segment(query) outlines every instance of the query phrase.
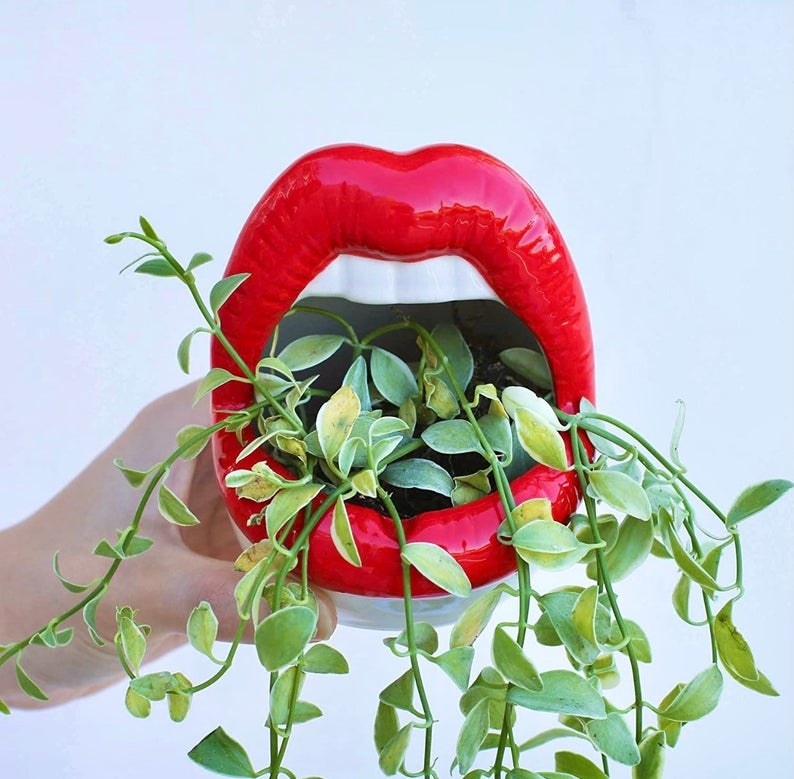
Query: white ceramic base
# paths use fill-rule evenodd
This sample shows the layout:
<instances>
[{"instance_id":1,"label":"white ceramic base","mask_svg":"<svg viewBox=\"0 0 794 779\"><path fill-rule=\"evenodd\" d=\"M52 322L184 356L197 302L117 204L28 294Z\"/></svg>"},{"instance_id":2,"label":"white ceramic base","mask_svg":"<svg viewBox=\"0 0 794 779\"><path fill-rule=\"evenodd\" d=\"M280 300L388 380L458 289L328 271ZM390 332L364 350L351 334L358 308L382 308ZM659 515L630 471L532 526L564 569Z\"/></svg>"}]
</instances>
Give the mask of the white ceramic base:
<instances>
[{"instance_id":1,"label":"white ceramic base","mask_svg":"<svg viewBox=\"0 0 794 779\"><path fill-rule=\"evenodd\" d=\"M404 603L402 598L393 597L385 598L369 597L337 592L328 592L336 607L339 624L347 626L373 630L396 631L403 630L405 624ZM469 604L494 586L497 582L474 590L468 598L445 595L413 599L413 610L414 620L429 623L436 627L451 625L458 619Z\"/></svg>"}]
</instances>

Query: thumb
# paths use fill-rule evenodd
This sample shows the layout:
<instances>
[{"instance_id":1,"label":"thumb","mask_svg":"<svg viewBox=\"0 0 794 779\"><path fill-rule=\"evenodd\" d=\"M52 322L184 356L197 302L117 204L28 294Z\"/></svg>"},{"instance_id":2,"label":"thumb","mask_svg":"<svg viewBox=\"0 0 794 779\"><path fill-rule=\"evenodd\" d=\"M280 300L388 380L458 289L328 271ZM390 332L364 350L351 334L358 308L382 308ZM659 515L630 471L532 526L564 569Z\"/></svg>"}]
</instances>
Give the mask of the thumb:
<instances>
[{"instance_id":1,"label":"thumb","mask_svg":"<svg viewBox=\"0 0 794 779\"><path fill-rule=\"evenodd\" d=\"M233 592L243 575L234 570L230 562L205 557L196 553L186 552L184 564L178 567L177 581L172 591L175 596L170 605L172 613L171 620L175 623L180 623L183 631L190 613L200 602L205 601L210 604L218 620L218 641L231 642L239 630L241 621ZM319 589L313 589L319 611L315 640L326 640L333 632L337 623L336 607L328 593ZM249 623L241 639L247 643L253 643L253 631ZM269 612L267 604L263 602L262 618Z\"/></svg>"}]
</instances>

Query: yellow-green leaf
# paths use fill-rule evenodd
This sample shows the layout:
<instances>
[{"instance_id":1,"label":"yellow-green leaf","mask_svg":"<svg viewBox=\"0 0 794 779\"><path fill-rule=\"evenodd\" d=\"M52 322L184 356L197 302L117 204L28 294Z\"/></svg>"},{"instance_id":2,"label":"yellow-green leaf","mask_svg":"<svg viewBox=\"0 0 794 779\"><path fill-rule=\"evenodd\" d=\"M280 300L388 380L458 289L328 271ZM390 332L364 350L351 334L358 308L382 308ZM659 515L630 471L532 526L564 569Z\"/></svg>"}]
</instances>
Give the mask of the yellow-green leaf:
<instances>
[{"instance_id":1,"label":"yellow-green leaf","mask_svg":"<svg viewBox=\"0 0 794 779\"><path fill-rule=\"evenodd\" d=\"M343 386L332 395L327 402L322 405L317 414L316 427L321 450L328 461L333 461L346 441L361 410L360 402L353 388L349 386Z\"/></svg>"},{"instance_id":2,"label":"yellow-green leaf","mask_svg":"<svg viewBox=\"0 0 794 779\"><path fill-rule=\"evenodd\" d=\"M334 507L331 529L331 536L334 546L342 557L353 566L360 567L362 563L352 531L346 506L343 497L338 497Z\"/></svg>"}]
</instances>

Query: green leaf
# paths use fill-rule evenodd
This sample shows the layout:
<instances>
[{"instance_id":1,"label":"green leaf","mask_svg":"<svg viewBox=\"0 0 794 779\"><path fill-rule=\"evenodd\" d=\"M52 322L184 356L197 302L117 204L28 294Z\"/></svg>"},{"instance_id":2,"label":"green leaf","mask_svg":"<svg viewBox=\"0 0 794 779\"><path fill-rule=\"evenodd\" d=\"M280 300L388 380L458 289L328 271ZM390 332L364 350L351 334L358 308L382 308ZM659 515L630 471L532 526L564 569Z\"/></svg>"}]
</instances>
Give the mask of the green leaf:
<instances>
[{"instance_id":1,"label":"green leaf","mask_svg":"<svg viewBox=\"0 0 794 779\"><path fill-rule=\"evenodd\" d=\"M146 218L142 216L139 216L139 224L144 234L151 239L156 241L160 239Z\"/></svg>"},{"instance_id":2,"label":"green leaf","mask_svg":"<svg viewBox=\"0 0 794 779\"><path fill-rule=\"evenodd\" d=\"M213 648L217 637L219 622L209 602L203 601L191 611L187 624L187 635L190 645L199 652L216 662L213 653Z\"/></svg>"},{"instance_id":3,"label":"green leaf","mask_svg":"<svg viewBox=\"0 0 794 779\"><path fill-rule=\"evenodd\" d=\"M632 650L637 661L647 663L652 663L652 654L650 644L646 635L642 629L636 622L624 618L623 623L628 635ZM617 623L614 623L610 642L615 645L621 642L621 633ZM619 650L624 654L628 654L628 646L624 646Z\"/></svg>"},{"instance_id":4,"label":"green leaf","mask_svg":"<svg viewBox=\"0 0 794 779\"><path fill-rule=\"evenodd\" d=\"M363 355L359 355L351 364L341 382L342 386L351 386L360 401L362 411L369 412L372 407L368 381L368 370L366 361Z\"/></svg>"},{"instance_id":5,"label":"green leaf","mask_svg":"<svg viewBox=\"0 0 794 779\"><path fill-rule=\"evenodd\" d=\"M372 469L366 469L356 473L351 479L351 486L358 494L375 499L377 495L378 482L375 473Z\"/></svg>"},{"instance_id":6,"label":"green leaf","mask_svg":"<svg viewBox=\"0 0 794 779\"><path fill-rule=\"evenodd\" d=\"M414 642L417 647L428 655L432 655L437 651L439 644L438 635L436 629L428 622L415 622L413 628ZM385 638L384 642L388 647L392 644L409 648L409 642L407 633L404 629L395 639Z\"/></svg>"},{"instance_id":7,"label":"green leaf","mask_svg":"<svg viewBox=\"0 0 794 779\"><path fill-rule=\"evenodd\" d=\"M616 582L626 578L637 569L644 562L651 550L654 537L653 524L629 515L624 518L620 526L617 539L613 547L604 556L605 566L612 581ZM594 562L587 565L587 574L590 578L597 579L597 566Z\"/></svg>"},{"instance_id":8,"label":"green leaf","mask_svg":"<svg viewBox=\"0 0 794 779\"><path fill-rule=\"evenodd\" d=\"M467 607L454 626L450 635L450 648L471 646L486 627L501 597L503 590L497 586L478 598Z\"/></svg>"},{"instance_id":9,"label":"green leaf","mask_svg":"<svg viewBox=\"0 0 794 779\"><path fill-rule=\"evenodd\" d=\"M559 471L565 471L569 467L564 442L558 431L543 417L533 410L518 408L515 413L516 430L521 447L536 461Z\"/></svg>"},{"instance_id":10,"label":"green leaf","mask_svg":"<svg viewBox=\"0 0 794 779\"><path fill-rule=\"evenodd\" d=\"M675 561L679 568L690 580L709 592L722 591L724 590L704 567L684 547L678 536L669 514L666 520L663 519L662 532ZM668 513L663 510L659 516L664 516Z\"/></svg>"},{"instance_id":11,"label":"green leaf","mask_svg":"<svg viewBox=\"0 0 794 779\"><path fill-rule=\"evenodd\" d=\"M226 302L242 283L251 275L247 273L243 273L221 278L212 288L209 295L210 308L213 314L217 315L220 308Z\"/></svg>"},{"instance_id":12,"label":"green leaf","mask_svg":"<svg viewBox=\"0 0 794 779\"><path fill-rule=\"evenodd\" d=\"M305 649L316 630L317 616L314 610L305 606L288 606L269 615L256 627L255 634L256 649L261 664L269 671L275 671L295 661Z\"/></svg>"},{"instance_id":13,"label":"green leaf","mask_svg":"<svg viewBox=\"0 0 794 779\"><path fill-rule=\"evenodd\" d=\"M379 471L383 462L399 447L403 439L401 435L393 435L379 440L370 448L369 456L375 469Z\"/></svg>"},{"instance_id":14,"label":"green leaf","mask_svg":"<svg viewBox=\"0 0 794 779\"><path fill-rule=\"evenodd\" d=\"M194 403L216 388L221 386L229 381L235 380L240 381L240 377L234 375L225 369L219 368L212 368L199 383L194 396Z\"/></svg>"},{"instance_id":15,"label":"green leaf","mask_svg":"<svg viewBox=\"0 0 794 779\"><path fill-rule=\"evenodd\" d=\"M212 261L213 261L213 257L209 253L203 252L197 252L192 257L188 264L187 269L188 271L192 271L199 267Z\"/></svg>"},{"instance_id":16,"label":"green leaf","mask_svg":"<svg viewBox=\"0 0 794 779\"><path fill-rule=\"evenodd\" d=\"M453 479L444 468L432 461L422 458L407 458L394 462L387 466L381 475L382 480L398 487L422 489L450 497L454 485Z\"/></svg>"},{"instance_id":17,"label":"green leaf","mask_svg":"<svg viewBox=\"0 0 794 779\"><path fill-rule=\"evenodd\" d=\"M106 539L102 539L92 550L92 554L115 560L121 560L125 559L126 555L123 551L116 546L109 543Z\"/></svg>"},{"instance_id":18,"label":"green leaf","mask_svg":"<svg viewBox=\"0 0 794 779\"><path fill-rule=\"evenodd\" d=\"M404 710L410 712L414 711L413 704L415 685L413 670L408 670L397 679L382 690L379 695L380 702L394 708Z\"/></svg>"},{"instance_id":19,"label":"green leaf","mask_svg":"<svg viewBox=\"0 0 794 779\"><path fill-rule=\"evenodd\" d=\"M728 601L717 614L714 626L715 638L719 657L728 673L741 684L757 692L772 696L778 696L777 692L766 677L757 668L751 649L742 635L735 626L732 619L732 609L734 601Z\"/></svg>"},{"instance_id":20,"label":"green leaf","mask_svg":"<svg viewBox=\"0 0 794 779\"><path fill-rule=\"evenodd\" d=\"M179 689L179 682L175 675L168 672L157 672L137 677L130 681L130 686L139 694L152 701L158 701L163 700L168 692L174 690Z\"/></svg>"},{"instance_id":21,"label":"green leaf","mask_svg":"<svg viewBox=\"0 0 794 779\"><path fill-rule=\"evenodd\" d=\"M645 491L640 484L624 473L612 470L589 471L588 478L589 484L596 497L618 511L635 517L642 520L649 520L651 516L651 506Z\"/></svg>"},{"instance_id":22,"label":"green leaf","mask_svg":"<svg viewBox=\"0 0 794 779\"><path fill-rule=\"evenodd\" d=\"M67 579L60 573L58 557L59 553L57 550L53 556L53 570L56 576L65 589L75 594L83 592L94 586L99 582L98 578L86 584L77 584Z\"/></svg>"},{"instance_id":23,"label":"green leaf","mask_svg":"<svg viewBox=\"0 0 794 779\"><path fill-rule=\"evenodd\" d=\"M565 428L558 419L555 411L550 403L525 386L509 386L502 391L501 401L504 409L512 419L516 420L518 411L522 409L530 411L556 430L561 430Z\"/></svg>"},{"instance_id":24,"label":"green leaf","mask_svg":"<svg viewBox=\"0 0 794 779\"><path fill-rule=\"evenodd\" d=\"M374 723L374 742L378 753L382 752L388 742L393 738L400 728L399 721L395 708L382 702L379 702Z\"/></svg>"},{"instance_id":25,"label":"green leaf","mask_svg":"<svg viewBox=\"0 0 794 779\"><path fill-rule=\"evenodd\" d=\"M640 752L632 734L621 715L616 712L609 712L605 718L591 720L585 724L585 730L595 747L604 754L622 764L632 766L640 763Z\"/></svg>"},{"instance_id":26,"label":"green leaf","mask_svg":"<svg viewBox=\"0 0 794 779\"><path fill-rule=\"evenodd\" d=\"M368 439L371 443L380 437L389 436L395 433L404 433L408 430L408 426L406 422L398 417L388 416L384 416L372 421L368 431Z\"/></svg>"},{"instance_id":27,"label":"green leaf","mask_svg":"<svg viewBox=\"0 0 794 779\"><path fill-rule=\"evenodd\" d=\"M134 268L134 272L145 275L149 275L159 277L175 277L179 275L174 267L164 258L156 258L147 260L141 263Z\"/></svg>"},{"instance_id":28,"label":"green leaf","mask_svg":"<svg viewBox=\"0 0 794 779\"><path fill-rule=\"evenodd\" d=\"M418 386L412 371L404 361L395 355L378 347L374 347L371 352L370 363L370 372L375 386L380 394L390 403L399 408L403 403L411 398L418 396L419 392Z\"/></svg>"},{"instance_id":29,"label":"green leaf","mask_svg":"<svg viewBox=\"0 0 794 779\"><path fill-rule=\"evenodd\" d=\"M257 775L245 750L241 745L230 737L222 728L218 727L204 738L188 752L188 757L195 762L205 768L225 776L244 777L256 777Z\"/></svg>"},{"instance_id":30,"label":"green leaf","mask_svg":"<svg viewBox=\"0 0 794 779\"><path fill-rule=\"evenodd\" d=\"M422 440L433 450L443 454L458 454L468 452L484 453L471 423L466 420L455 419L438 422L425 429L421 435Z\"/></svg>"},{"instance_id":31,"label":"green leaf","mask_svg":"<svg viewBox=\"0 0 794 779\"><path fill-rule=\"evenodd\" d=\"M199 524L199 520L178 496L165 484L161 484L158 493L158 508L160 513L167 521L180 526L193 526Z\"/></svg>"},{"instance_id":32,"label":"green leaf","mask_svg":"<svg viewBox=\"0 0 794 779\"><path fill-rule=\"evenodd\" d=\"M489 713L489 703L487 699L483 699L472 708L466 716L458 737L456 747L456 755L461 773L467 772L471 768L483 742L488 734L490 720Z\"/></svg>"},{"instance_id":33,"label":"green leaf","mask_svg":"<svg viewBox=\"0 0 794 779\"><path fill-rule=\"evenodd\" d=\"M234 596L237 608L237 612L241 619L246 619L250 618L252 611L252 606L255 599L261 595L261 591L266 578L263 574L263 570L267 565L268 559L261 559L249 570L245 574L236 585L234 591Z\"/></svg>"},{"instance_id":34,"label":"green leaf","mask_svg":"<svg viewBox=\"0 0 794 779\"><path fill-rule=\"evenodd\" d=\"M445 550L434 544L423 542L413 542L405 545L401 554L402 559L414 567L424 576L439 587L450 593L459 597L467 597L471 591L471 585L464 571L458 562Z\"/></svg>"},{"instance_id":35,"label":"green leaf","mask_svg":"<svg viewBox=\"0 0 794 779\"><path fill-rule=\"evenodd\" d=\"M167 700L169 716L173 722L182 722L186 717L189 711L192 700L192 696L181 691L171 691L167 693Z\"/></svg>"},{"instance_id":36,"label":"green leaf","mask_svg":"<svg viewBox=\"0 0 794 779\"><path fill-rule=\"evenodd\" d=\"M506 631L503 627L499 626L494 632L492 644L492 658L493 664L506 680L521 688L536 691L542 689L542 681L534 665L526 655L521 647Z\"/></svg>"},{"instance_id":37,"label":"green leaf","mask_svg":"<svg viewBox=\"0 0 794 779\"><path fill-rule=\"evenodd\" d=\"M640 741L639 750L641 759L639 764L634 767L632 774L632 779L662 779L664 772L666 745L665 733L661 731L651 731Z\"/></svg>"},{"instance_id":38,"label":"green leaf","mask_svg":"<svg viewBox=\"0 0 794 779\"><path fill-rule=\"evenodd\" d=\"M136 470L126 467L120 458L113 459L113 464L124 476L127 481L132 487L137 488L141 486L146 480L149 475L160 466L159 462L145 471Z\"/></svg>"},{"instance_id":39,"label":"green leaf","mask_svg":"<svg viewBox=\"0 0 794 779\"><path fill-rule=\"evenodd\" d=\"M322 489L322 484L308 483L287 489L283 489L276 494L266 508L265 517L268 537L275 539L278 533L286 523L294 517L313 500Z\"/></svg>"},{"instance_id":40,"label":"green leaf","mask_svg":"<svg viewBox=\"0 0 794 779\"><path fill-rule=\"evenodd\" d=\"M686 408L683 401L677 400L678 411L671 438L670 451L670 458L676 467L683 470L683 466L679 454L679 445L684 426L686 413Z\"/></svg>"},{"instance_id":41,"label":"green leaf","mask_svg":"<svg viewBox=\"0 0 794 779\"><path fill-rule=\"evenodd\" d=\"M668 719L658 713L657 718L658 728L664 733L666 745L673 749L678 742L682 730L685 723ZM683 689L685 685L682 682L674 686L667 695L663 698L658 707L661 712L674 700Z\"/></svg>"},{"instance_id":42,"label":"green leaf","mask_svg":"<svg viewBox=\"0 0 794 779\"><path fill-rule=\"evenodd\" d=\"M31 643L39 645L43 645L49 648L54 648L67 645L71 642L74 632L73 628L66 628L61 630L57 630L57 618L55 618L42 630L31 639ZM6 647L0 646L0 655Z\"/></svg>"},{"instance_id":43,"label":"green leaf","mask_svg":"<svg viewBox=\"0 0 794 779\"><path fill-rule=\"evenodd\" d=\"M565 751L555 752L555 770L559 772L569 773L578 779L608 779L608 777L602 770L589 760L583 756L576 753Z\"/></svg>"},{"instance_id":44,"label":"green leaf","mask_svg":"<svg viewBox=\"0 0 794 779\"><path fill-rule=\"evenodd\" d=\"M716 665L712 665L697 675L693 680L686 684L670 703L661 712L666 719L682 722L686 722L696 720L711 712L716 706L722 691L723 683L722 675Z\"/></svg>"},{"instance_id":45,"label":"green leaf","mask_svg":"<svg viewBox=\"0 0 794 779\"><path fill-rule=\"evenodd\" d=\"M326 674L347 674L349 671L349 666L347 661L342 653L327 644L316 644L307 651L304 657L303 664L303 668L307 673Z\"/></svg>"},{"instance_id":46,"label":"green leaf","mask_svg":"<svg viewBox=\"0 0 794 779\"><path fill-rule=\"evenodd\" d=\"M512 432L508 418L494 413L488 413L478 419L478 423L484 436L493 450L506 456L506 462L512 458L513 444L513 439Z\"/></svg>"},{"instance_id":47,"label":"green leaf","mask_svg":"<svg viewBox=\"0 0 794 779\"><path fill-rule=\"evenodd\" d=\"M539 388L548 390L552 389L552 380L548 365L544 356L538 351L522 347L514 347L499 352L499 358L504 365L518 375Z\"/></svg>"},{"instance_id":48,"label":"green leaf","mask_svg":"<svg viewBox=\"0 0 794 779\"><path fill-rule=\"evenodd\" d=\"M303 700L297 700L293 708L293 716L292 720L294 724L304 723L322 717L323 713L321 709L313 703Z\"/></svg>"},{"instance_id":49,"label":"green leaf","mask_svg":"<svg viewBox=\"0 0 794 779\"><path fill-rule=\"evenodd\" d=\"M169 717L174 722L182 722L186 717L189 711L192 700L192 693L186 691L192 687L192 683L181 672L176 672L173 676L174 685L167 691L166 695Z\"/></svg>"},{"instance_id":50,"label":"green leaf","mask_svg":"<svg viewBox=\"0 0 794 779\"><path fill-rule=\"evenodd\" d=\"M576 628L573 623L572 616L573 607L579 596L579 592L562 590L541 596L540 601L544 610L544 614L549 620L559 641L563 643L570 654L582 665L589 665L594 663L599 654L599 648L587 640ZM535 626L535 633L540 643L546 644L550 643L548 638L538 634L540 630L544 625L542 617Z\"/></svg>"},{"instance_id":51,"label":"green leaf","mask_svg":"<svg viewBox=\"0 0 794 779\"><path fill-rule=\"evenodd\" d=\"M522 502L515 507L510 514L517 529L533 521L541 519L551 521L553 518L551 502L548 498L531 498Z\"/></svg>"},{"instance_id":52,"label":"green leaf","mask_svg":"<svg viewBox=\"0 0 794 779\"><path fill-rule=\"evenodd\" d=\"M489 476L492 471L491 465L487 467L470 474L455 475L453 478L454 487L450 496L453 507L472 502L490 493L491 487Z\"/></svg>"},{"instance_id":53,"label":"green leaf","mask_svg":"<svg viewBox=\"0 0 794 779\"><path fill-rule=\"evenodd\" d=\"M469 346L458 328L447 322L434 327L431 334L442 353L446 362L446 366L451 372L460 388L465 392L472 378L474 369L474 361ZM452 388L451 381L447 380L451 390Z\"/></svg>"},{"instance_id":54,"label":"green leaf","mask_svg":"<svg viewBox=\"0 0 794 779\"><path fill-rule=\"evenodd\" d=\"M282 726L286 724L292 707L292 702L297 699L303 686L304 675L300 673L297 666L289 666L277 678L270 691L269 707L270 721L277 726Z\"/></svg>"},{"instance_id":55,"label":"green leaf","mask_svg":"<svg viewBox=\"0 0 794 779\"><path fill-rule=\"evenodd\" d=\"M508 702L535 711L542 711L599 719L606 717L606 710L603 698L599 695L590 683L574 672L565 670L553 670L539 674L544 687L538 691L531 691L515 687L510 689L507 696Z\"/></svg>"},{"instance_id":56,"label":"green leaf","mask_svg":"<svg viewBox=\"0 0 794 779\"><path fill-rule=\"evenodd\" d=\"M528 562L548 570L565 570L581 560L587 553L590 547L580 542L569 528L552 520L534 520L517 529L512 538L512 544L520 556Z\"/></svg>"},{"instance_id":57,"label":"green leaf","mask_svg":"<svg viewBox=\"0 0 794 779\"><path fill-rule=\"evenodd\" d=\"M392 776L398 773L403 763L405 755L409 745L413 725L410 723L401 728L385 745L379 754L379 766L383 774L387 776Z\"/></svg>"},{"instance_id":58,"label":"green leaf","mask_svg":"<svg viewBox=\"0 0 794 779\"><path fill-rule=\"evenodd\" d=\"M728 512L726 522L727 528L732 528L739 522L769 506L791 489L794 485L791 481L780 479L773 479L746 488L738 497Z\"/></svg>"},{"instance_id":59,"label":"green leaf","mask_svg":"<svg viewBox=\"0 0 794 779\"><path fill-rule=\"evenodd\" d=\"M426 406L440 418L447 420L455 417L461 412L456 396L443 377L434 373L425 373L422 378Z\"/></svg>"},{"instance_id":60,"label":"green leaf","mask_svg":"<svg viewBox=\"0 0 794 779\"><path fill-rule=\"evenodd\" d=\"M181 458L188 461L198 456L208 443L210 439L206 426L191 424L182 428L177 432L176 439L178 447L182 447L195 438L198 439L193 443L181 454Z\"/></svg>"},{"instance_id":61,"label":"green leaf","mask_svg":"<svg viewBox=\"0 0 794 779\"><path fill-rule=\"evenodd\" d=\"M116 643L120 645L122 651L134 673L139 674L141 665L146 651L147 646L146 637L140 627L134 620L126 616L121 616L118 621L118 631L116 637Z\"/></svg>"},{"instance_id":62,"label":"green leaf","mask_svg":"<svg viewBox=\"0 0 794 779\"><path fill-rule=\"evenodd\" d=\"M9 715L11 714L11 710L9 706L1 699L0 700L0 714Z\"/></svg>"},{"instance_id":63,"label":"green leaf","mask_svg":"<svg viewBox=\"0 0 794 779\"><path fill-rule=\"evenodd\" d=\"M345 342L345 338L340 335L326 334L308 335L297 339L289 344L278 354L278 358L293 371L303 370L315 366L332 356Z\"/></svg>"},{"instance_id":64,"label":"green leaf","mask_svg":"<svg viewBox=\"0 0 794 779\"><path fill-rule=\"evenodd\" d=\"M333 394L329 400L322 405L317 414L316 421L316 428L321 449L327 461L332 462L338 454L342 446L349 437L355 422L361 410L359 399L352 388L348 386L343 386Z\"/></svg>"},{"instance_id":65,"label":"green leaf","mask_svg":"<svg viewBox=\"0 0 794 779\"><path fill-rule=\"evenodd\" d=\"M433 660L438 667L442 669L462 692L467 689L473 661L474 657L474 649L470 646L457 646L435 657Z\"/></svg>"},{"instance_id":66,"label":"green leaf","mask_svg":"<svg viewBox=\"0 0 794 779\"><path fill-rule=\"evenodd\" d=\"M128 687L125 696L125 705L130 714L137 718L147 718L151 712L151 702L145 697L136 692L132 687Z\"/></svg>"},{"instance_id":67,"label":"green leaf","mask_svg":"<svg viewBox=\"0 0 794 779\"><path fill-rule=\"evenodd\" d=\"M93 642L99 647L103 647L105 642L98 633L96 626L96 610L99 603L106 593L108 588L107 584L103 584L97 593L94 598L85 605L82 613L84 622L86 625L90 636Z\"/></svg>"},{"instance_id":68,"label":"green leaf","mask_svg":"<svg viewBox=\"0 0 794 779\"><path fill-rule=\"evenodd\" d=\"M334 507L331 529L331 538L336 549L343 558L353 566L360 567L362 563L352 531L344 498L338 497Z\"/></svg>"},{"instance_id":69,"label":"green leaf","mask_svg":"<svg viewBox=\"0 0 794 779\"><path fill-rule=\"evenodd\" d=\"M154 544L153 540L139 535L135 535L131 534L122 534L115 548L123 549L125 558L130 558L144 553L150 549ZM127 531L133 531L129 527Z\"/></svg>"},{"instance_id":70,"label":"green leaf","mask_svg":"<svg viewBox=\"0 0 794 779\"><path fill-rule=\"evenodd\" d=\"M597 586L594 585L583 590L576 599L571 614L571 620L575 629L593 646L599 646L608 640L608 636L603 634L609 631L609 617L603 620L604 610L600 604Z\"/></svg>"},{"instance_id":71,"label":"green leaf","mask_svg":"<svg viewBox=\"0 0 794 779\"><path fill-rule=\"evenodd\" d=\"M33 680L29 677L20 664L20 658L18 654L16 662L16 676L19 687L28 697L41 701L46 701L50 699Z\"/></svg>"}]
</instances>

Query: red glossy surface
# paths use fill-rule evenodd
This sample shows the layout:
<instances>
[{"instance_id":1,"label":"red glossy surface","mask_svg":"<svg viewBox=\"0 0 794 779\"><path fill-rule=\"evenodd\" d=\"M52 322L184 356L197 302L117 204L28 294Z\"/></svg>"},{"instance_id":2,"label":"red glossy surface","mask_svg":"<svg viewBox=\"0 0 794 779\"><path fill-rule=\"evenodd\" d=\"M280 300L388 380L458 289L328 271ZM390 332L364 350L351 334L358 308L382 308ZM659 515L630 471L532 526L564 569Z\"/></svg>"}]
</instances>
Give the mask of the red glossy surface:
<instances>
[{"instance_id":1,"label":"red glossy surface","mask_svg":"<svg viewBox=\"0 0 794 779\"><path fill-rule=\"evenodd\" d=\"M254 368L274 327L305 287L340 253L405 262L452 254L473 263L500 298L534 333L549 362L558 406L575 411L582 396L594 400L594 371L591 333L583 291L562 236L537 195L513 170L486 153L458 145L438 145L403 154L355 145L324 148L300 158L279 177L260 200L242 230L225 274L253 274L221 308L223 330L248 365ZM360 569L347 564L334 549L330 533L330 516L325 517L312 535L309 559L310 580L321 587L362 595L399 596L402 592L400 562L391 519L370 509L351 505L348 512L363 564ZM503 516L496 494L464 506L418 515L404 523L407 540L439 543L459 561L476 587L503 577L514 569L513 553L495 538ZM552 499L554 518L564 522L574 510L580 494L573 475L537 466L511 483L517 501L542 496ZM242 445L233 434L218 433L213 441L217 475L232 517L251 541L264 537L263 526L247 527L247 519L262 506L240 498L223 484L227 472L251 464L262 456L236 463ZM242 408L254 401L249 385L232 381L213 392L214 409ZM212 342L212 366L240 373L218 342ZM417 574L412 585L416 595L436 594L440 590Z\"/></svg>"}]
</instances>

